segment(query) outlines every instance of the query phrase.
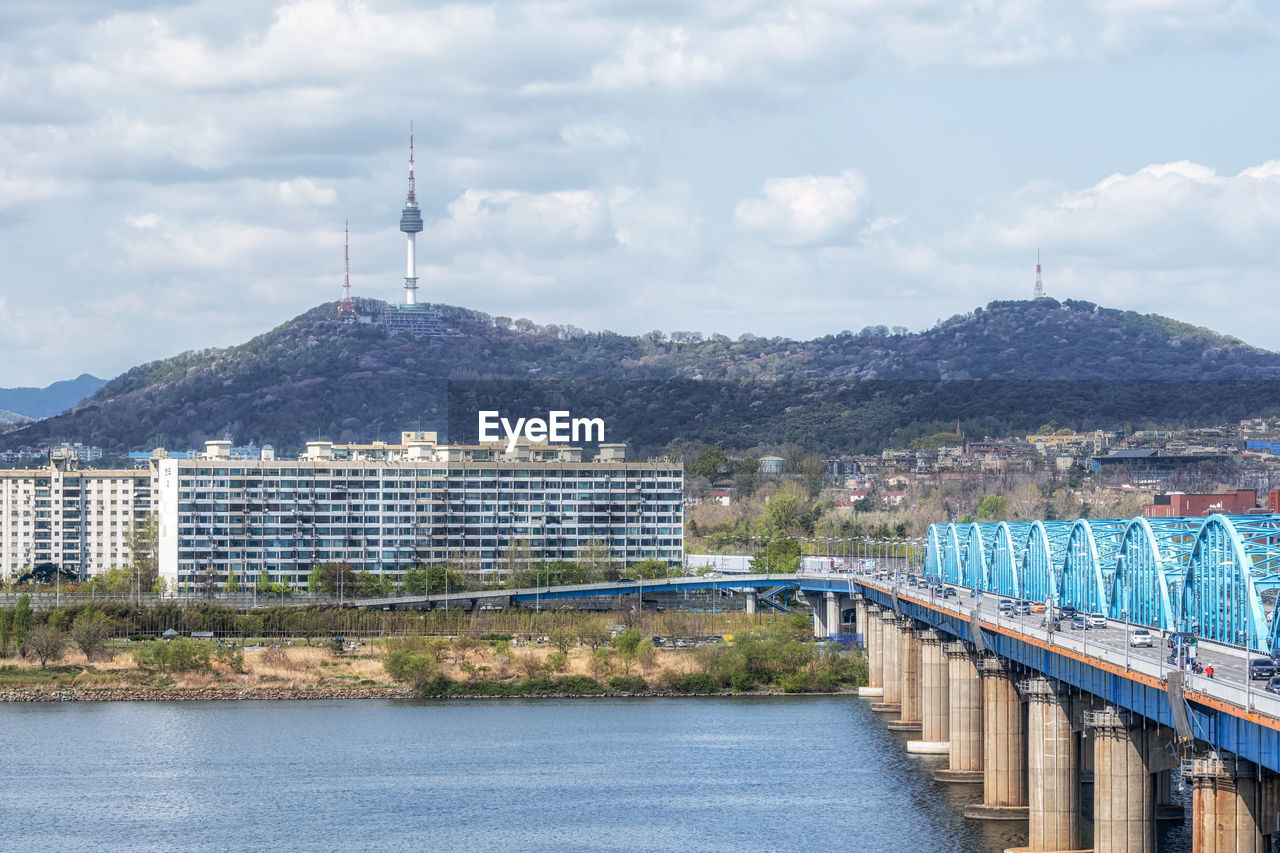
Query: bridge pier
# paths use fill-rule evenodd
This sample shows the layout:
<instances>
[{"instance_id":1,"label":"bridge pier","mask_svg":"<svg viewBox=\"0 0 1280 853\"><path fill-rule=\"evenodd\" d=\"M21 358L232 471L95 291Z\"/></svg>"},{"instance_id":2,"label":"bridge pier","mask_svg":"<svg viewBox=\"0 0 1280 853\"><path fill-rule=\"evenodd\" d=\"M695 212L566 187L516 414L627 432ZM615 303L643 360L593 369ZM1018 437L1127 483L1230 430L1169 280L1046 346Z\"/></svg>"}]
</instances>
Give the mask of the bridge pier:
<instances>
[{"instance_id":1,"label":"bridge pier","mask_svg":"<svg viewBox=\"0 0 1280 853\"><path fill-rule=\"evenodd\" d=\"M1225 759L1216 753L1193 761L1193 815L1192 832L1194 853L1262 853L1271 849L1271 837L1265 830L1277 828L1278 807L1280 803L1280 777L1262 770L1257 765L1242 759Z\"/></svg>"},{"instance_id":2,"label":"bridge pier","mask_svg":"<svg viewBox=\"0 0 1280 853\"><path fill-rule=\"evenodd\" d=\"M748 615L754 615L757 611L757 593L753 591L745 593L745 613Z\"/></svg>"},{"instance_id":3,"label":"bridge pier","mask_svg":"<svg viewBox=\"0 0 1280 853\"><path fill-rule=\"evenodd\" d=\"M919 754L947 754L950 748L949 737L949 704L948 663L944 655L941 637L936 631L926 630L918 634L921 657L920 702L922 725L921 740L907 742L907 752Z\"/></svg>"},{"instance_id":4,"label":"bridge pier","mask_svg":"<svg viewBox=\"0 0 1280 853\"><path fill-rule=\"evenodd\" d=\"M1155 791L1154 774L1171 766L1173 753L1167 743L1168 737L1157 728L1146 728L1110 707L1104 710L1086 712L1085 719L1095 736L1094 817L1094 850L1098 853L1155 853Z\"/></svg>"},{"instance_id":5,"label":"bridge pier","mask_svg":"<svg viewBox=\"0 0 1280 853\"><path fill-rule=\"evenodd\" d=\"M1028 739L1031 746L1028 752L1027 773L1030 783L1028 816L1029 826L1027 851L1064 851L1080 849L1080 801L1076 737L1072 725L1071 700L1059 684L1046 678L1036 678L1021 682L1019 688L1028 701Z\"/></svg>"},{"instance_id":6,"label":"bridge pier","mask_svg":"<svg viewBox=\"0 0 1280 853\"><path fill-rule=\"evenodd\" d=\"M920 660L920 646L918 640L918 630L910 620L905 620L900 627L900 654L899 659L901 704L899 720L887 723L887 728L896 731L918 732L922 729Z\"/></svg>"},{"instance_id":7,"label":"bridge pier","mask_svg":"<svg viewBox=\"0 0 1280 853\"><path fill-rule=\"evenodd\" d=\"M878 607L863 600L862 607L864 644L867 652L868 666L868 687L859 688L859 696L872 697L883 697L883 624Z\"/></svg>"},{"instance_id":8,"label":"bridge pier","mask_svg":"<svg viewBox=\"0 0 1280 853\"><path fill-rule=\"evenodd\" d=\"M984 748L983 779L984 795L983 804L967 806L965 817L982 819L1024 820L1028 817L1027 754L1027 738L1025 714L1016 685L1016 674L1011 664L996 657L983 657L980 668L983 700Z\"/></svg>"},{"instance_id":9,"label":"bridge pier","mask_svg":"<svg viewBox=\"0 0 1280 853\"><path fill-rule=\"evenodd\" d=\"M872 704L872 711L887 713L895 713L901 711L901 692L902 682L900 674L901 641L899 637L899 619L893 611L886 610L881 613L882 629L882 683L883 687L882 702Z\"/></svg>"},{"instance_id":10,"label":"bridge pier","mask_svg":"<svg viewBox=\"0 0 1280 853\"><path fill-rule=\"evenodd\" d=\"M812 595L805 594L805 600L811 606L813 625L813 635L814 639L826 639L828 634L826 626L826 612L821 594L816 593Z\"/></svg>"},{"instance_id":11,"label":"bridge pier","mask_svg":"<svg viewBox=\"0 0 1280 853\"><path fill-rule=\"evenodd\" d=\"M842 612L841 608L840 595L835 592L829 591L824 594L826 609L826 617L824 621L826 632L824 639L840 632Z\"/></svg>"},{"instance_id":12,"label":"bridge pier","mask_svg":"<svg viewBox=\"0 0 1280 853\"><path fill-rule=\"evenodd\" d=\"M983 704L981 683L976 664L976 658L969 646L961 642L947 642L942 648L947 663L949 768L934 772L938 781L978 783L983 781L983 761L984 757L983 738Z\"/></svg>"}]
</instances>

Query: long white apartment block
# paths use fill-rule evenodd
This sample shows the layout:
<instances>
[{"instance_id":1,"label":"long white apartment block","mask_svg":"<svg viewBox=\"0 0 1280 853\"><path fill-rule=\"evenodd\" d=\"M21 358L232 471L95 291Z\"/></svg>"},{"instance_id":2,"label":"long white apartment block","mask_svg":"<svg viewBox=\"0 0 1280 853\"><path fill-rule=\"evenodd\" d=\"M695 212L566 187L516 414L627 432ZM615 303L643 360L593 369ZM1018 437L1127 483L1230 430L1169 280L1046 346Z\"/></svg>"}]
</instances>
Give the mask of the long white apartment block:
<instances>
[{"instance_id":1,"label":"long white apartment block","mask_svg":"<svg viewBox=\"0 0 1280 853\"><path fill-rule=\"evenodd\" d=\"M502 445L442 445L430 432L407 432L399 444L344 445L312 441L299 460L231 460L228 442L209 442L203 459L173 459L158 451L152 461L159 516L160 572L173 589L233 572L242 579L259 578L264 571L272 582L304 587L312 567L325 562L349 563L355 570L396 578L415 565L447 564L473 570L500 570L514 558L526 562L573 560L603 548L619 566L651 558L679 566L683 555L683 470L678 462L626 461L624 445L603 444L590 457L579 447L520 444L509 455Z\"/></svg>"}]
</instances>

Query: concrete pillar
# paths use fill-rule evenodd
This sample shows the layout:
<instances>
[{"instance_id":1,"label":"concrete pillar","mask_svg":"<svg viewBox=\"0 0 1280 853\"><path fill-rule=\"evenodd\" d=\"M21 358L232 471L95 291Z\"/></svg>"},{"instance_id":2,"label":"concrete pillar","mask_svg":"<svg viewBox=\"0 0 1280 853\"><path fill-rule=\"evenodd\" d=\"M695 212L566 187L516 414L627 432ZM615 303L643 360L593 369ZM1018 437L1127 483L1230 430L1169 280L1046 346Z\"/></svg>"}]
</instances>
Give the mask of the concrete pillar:
<instances>
[{"instance_id":1,"label":"concrete pillar","mask_svg":"<svg viewBox=\"0 0 1280 853\"><path fill-rule=\"evenodd\" d=\"M918 634L921 658L920 703L922 728L920 740L907 742L908 753L925 754L947 754L949 750L949 700L947 660L943 653L941 636L936 631L926 630Z\"/></svg>"},{"instance_id":2,"label":"concrete pillar","mask_svg":"<svg viewBox=\"0 0 1280 853\"><path fill-rule=\"evenodd\" d=\"M1058 684L1046 678L1037 678L1020 683L1019 688L1027 700L1028 732L1027 772L1029 783L1029 825L1027 849L1031 851L1064 851L1080 849L1080 809L1076 738L1071 719L1071 700Z\"/></svg>"},{"instance_id":3,"label":"concrete pillar","mask_svg":"<svg viewBox=\"0 0 1280 853\"><path fill-rule=\"evenodd\" d=\"M753 591L746 593L745 601L745 614L752 615L757 612L757 593Z\"/></svg>"},{"instance_id":4,"label":"concrete pillar","mask_svg":"<svg viewBox=\"0 0 1280 853\"><path fill-rule=\"evenodd\" d=\"M872 710L879 712L899 712L901 708L901 679L900 670L901 644L898 620L893 611L883 611L882 616L882 632L881 636L883 693L881 702L872 704Z\"/></svg>"},{"instance_id":5,"label":"concrete pillar","mask_svg":"<svg viewBox=\"0 0 1280 853\"><path fill-rule=\"evenodd\" d=\"M1026 820L1028 808L1027 769L1026 765L1027 743L1025 712L1016 685L1016 675L1012 665L995 657L983 657L980 666L983 699L984 749L983 777L984 797L982 804L966 807L966 818Z\"/></svg>"},{"instance_id":6,"label":"concrete pillar","mask_svg":"<svg viewBox=\"0 0 1280 853\"><path fill-rule=\"evenodd\" d=\"M1193 811L1192 834L1194 853L1261 853L1271 849L1265 830L1276 826L1276 816L1274 790L1276 777L1272 774L1259 772L1259 768L1250 762L1209 753L1206 757L1193 761Z\"/></svg>"},{"instance_id":7,"label":"concrete pillar","mask_svg":"<svg viewBox=\"0 0 1280 853\"><path fill-rule=\"evenodd\" d=\"M942 645L947 661L949 769L935 771L935 778L940 781L978 783L983 782L984 736L982 691L976 657L967 643L952 642Z\"/></svg>"},{"instance_id":8,"label":"concrete pillar","mask_svg":"<svg viewBox=\"0 0 1280 853\"><path fill-rule=\"evenodd\" d=\"M822 597L819 594L805 595L806 601L811 605L813 625L813 637L816 639L826 639L827 633L825 622L826 615Z\"/></svg>"},{"instance_id":9,"label":"concrete pillar","mask_svg":"<svg viewBox=\"0 0 1280 853\"><path fill-rule=\"evenodd\" d=\"M918 631L913 622L905 621L900 628L900 655L899 659L901 688L900 719L887 724L888 729L897 731L920 732L922 726L920 698L920 646L918 640Z\"/></svg>"},{"instance_id":10,"label":"concrete pillar","mask_svg":"<svg viewBox=\"0 0 1280 853\"><path fill-rule=\"evenodd\" d=\"M865 609L865 618L863 626L864 642L867 651L868 665L868 686L858 690L861 697L883 697L883 659L882 631L884 623L879 615L880 611L878 607L868 604Z\"/></svg>"},{"instance_id":11,"label":"concrete pillar","mask_svg":"<svg viewBox=\"0 0 1280 853\"><path fill-rule=\"evenodd\" d=\"M826 614L825 625L828 637L841 631L841 617L840 594L829 591L825 593Z\"/></svg>"},{"instance_id":12,"label":"concrete pillar","mask_svg":"<svg viewBox=\"0 0 1280 853\"><path fill-rule=\"evenodd\" d=\"M1094 734L1095 765L1094 776L1094 850L1098 853L1155 853L1155 792L1153 774L1172 766L1174 751L1169 747L1167 729L1163 733L1159 727L1145 728L1129 715L1109 709L1087 712L1084 719Z\"/></svg>"}]
</instances>

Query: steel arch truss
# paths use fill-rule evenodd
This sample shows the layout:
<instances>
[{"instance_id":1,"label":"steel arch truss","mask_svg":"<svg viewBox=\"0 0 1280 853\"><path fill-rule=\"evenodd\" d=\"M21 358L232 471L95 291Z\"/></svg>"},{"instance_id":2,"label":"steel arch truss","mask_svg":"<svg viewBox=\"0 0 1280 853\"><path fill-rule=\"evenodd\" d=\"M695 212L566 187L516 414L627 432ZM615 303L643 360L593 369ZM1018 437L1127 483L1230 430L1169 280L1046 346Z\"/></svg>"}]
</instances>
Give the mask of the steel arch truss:
<instances>
[{"instance_id":1,"label":"steel arch truss","mask_svg":"<svg viewBox=\"0 0 1280 853\"><path fill-rule=\"evenodd\" d=\"M946 531L949 525L930 524L926 537L926 543L924 573L927 577L944 579L944 543L946 539Z\"/></svg>"},{"instance_id":2,"label":"steel arch truss","mask_svg":"<svg viewBox=\"0 0 1280 853\"><path fill-rule=\"evenodd\" d=\"M1024 537L1023 560L1019 577L1023 597L1038 601L1060 600L1061 594L1061 581L1062 561L1072 524L1064 521L1035 521L1030 524Z\"/></svg>"},{"instance_id":3,"label":"steel arch truss","mask_svg":"<svg viewBox=\"0 0 1280 853\"><path fill-rule=\"evenodd\" d=\"M1200 519L1181 518L1155 519L1138 518L1130 522L1124 531L1115 561L1115 576L1112 583L1109 615L1114 618L1165 630L1177 629L1178 624L1176 611L1183 578L1197 534L1203 523Z\"/></svg>"},{"instance_id":4,"label":"steel arch truss","mask_svg":"<svg viewBox=\"0 0 1280 853\"><path fill-rule=\"evenodd\" d=\"M1025 559L1027 530L1032 526L1026 522L1002 522L995 527L992 555L990 563L991 590L1000 595L1019 598L1023 598L1022 569Z\"/></svg>"},{"instance_id":5,"label":"steel arch truss","mask_svg":"<svg viewBox=\"0 0 1280 853\"><path fill-rule=\"evenodd\" d=\"M1182 618L1185 626L1209 640L1246 646L1259 651L1276 649L1278 624L1274 618L1276 594L1280 589L1280 516L1233 516L1215 515L1206 520L1196 536L1182 590Z\"/></svg>"},{"instance_id":6,"label":"steel arch truss","mask_svg":"<svg viewBox=\"0 0 1280 853\"><path fill-rule=\"evenodd\" d=\"M1081 519L1072 525L1068 538L1062 573L1061 603L1071 604L1083 612L1105 614L1109 612L1110 583L1114 573L1114 560L1126 522L1115 520L1089 520Z\"/></svg>"}]
</instances>

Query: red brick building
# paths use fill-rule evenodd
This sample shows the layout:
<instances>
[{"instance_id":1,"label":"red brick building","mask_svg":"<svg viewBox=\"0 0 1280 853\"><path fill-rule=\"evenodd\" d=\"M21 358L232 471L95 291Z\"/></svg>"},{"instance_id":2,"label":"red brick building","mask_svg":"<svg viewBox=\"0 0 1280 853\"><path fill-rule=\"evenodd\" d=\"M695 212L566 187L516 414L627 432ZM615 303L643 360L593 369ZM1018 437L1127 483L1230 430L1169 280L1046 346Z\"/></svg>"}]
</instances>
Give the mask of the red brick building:
<instances>
[{"instance_id":1,"label":"red brick building","mask_svg":"<svg viewBox=\"0 0 1280 853\"><path fill-rule=\"evenodd\" d=\"M1154 504L1143 506L1143 516L1148 518L1167 517L1187 517L1206 516L1214 514L1235 514L1257 512L1257 496L1255 490L1237 490L1233 492L1221 494L1207 494L1173 493L1154 496Z\"/></svg>"}]
</instances>

